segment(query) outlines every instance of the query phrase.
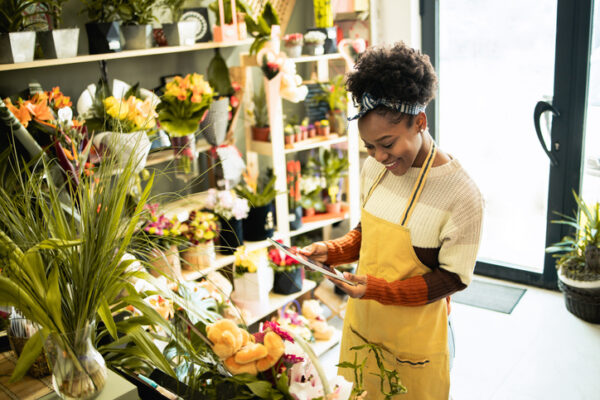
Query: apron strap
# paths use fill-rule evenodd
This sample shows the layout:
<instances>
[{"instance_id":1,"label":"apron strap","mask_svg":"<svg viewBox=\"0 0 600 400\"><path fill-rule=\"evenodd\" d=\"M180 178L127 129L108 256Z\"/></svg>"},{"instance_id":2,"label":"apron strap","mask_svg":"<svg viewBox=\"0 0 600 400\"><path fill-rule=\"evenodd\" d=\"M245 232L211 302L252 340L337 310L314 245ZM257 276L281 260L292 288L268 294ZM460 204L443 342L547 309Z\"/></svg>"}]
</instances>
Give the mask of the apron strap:
<instances>
[{"instance_id":1,"label":"apron strap","mask_svg":"<svg viewBox=\"0 0 600 400\"><path fill-rule=\"evenodd\" d=\"M388 170L384 167L382 171L379 174L369 190L369 191L363 202L362 207L364 208L367 202L374 190L381 180L387 171Z\"/></svg>"},{"instance_id":2,"label":"apron strap","mask_svg":"<svg viewBox=\"0 0 600 400\"><path fill-rule=\"evenodd\" d=\"M434 161L437 150L435 143L432 139L432 143L427 157L420 171L414 186L405 210L402 215L400 222L401 225L404 226L408 223L409 218L412 213L424 186L428 173L432 166Z\"/></svg>"}]
</instances>

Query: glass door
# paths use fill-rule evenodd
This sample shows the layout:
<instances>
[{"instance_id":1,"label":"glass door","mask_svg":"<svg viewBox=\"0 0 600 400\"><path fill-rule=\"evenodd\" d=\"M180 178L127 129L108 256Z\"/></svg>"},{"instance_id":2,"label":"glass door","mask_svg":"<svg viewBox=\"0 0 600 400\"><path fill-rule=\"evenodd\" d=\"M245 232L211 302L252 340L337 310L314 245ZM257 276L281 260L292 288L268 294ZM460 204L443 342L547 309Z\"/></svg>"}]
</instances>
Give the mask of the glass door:
<instances>
[{"instance_id":1,"label":"glass door","mask_svg":"<svg viewBox=\"0 0 600 400\"><path fill-rule=\"evenodd\" d=\"M446 1L424 0L422 4L423 51L431 56L439 76L439 91L435 106L427 113L440 147L458 159L478 184L486 203L483 233L476 272L489 275L542 286L554 287L556 278L553 259L544 252L548 244L559 240L563 233L561 226L549 222L557 217L554 212L570 213L574 205L565 193L579 187L584 107L576 108L576 104L585 104L587 65L576 62L589 56L589 7L587 11L588 28L586 32L586 10L583 4L592 1L572 2L565 0L461 0ZM539 132L535 130L534 109Z\"/></svg>"}]
</instances>

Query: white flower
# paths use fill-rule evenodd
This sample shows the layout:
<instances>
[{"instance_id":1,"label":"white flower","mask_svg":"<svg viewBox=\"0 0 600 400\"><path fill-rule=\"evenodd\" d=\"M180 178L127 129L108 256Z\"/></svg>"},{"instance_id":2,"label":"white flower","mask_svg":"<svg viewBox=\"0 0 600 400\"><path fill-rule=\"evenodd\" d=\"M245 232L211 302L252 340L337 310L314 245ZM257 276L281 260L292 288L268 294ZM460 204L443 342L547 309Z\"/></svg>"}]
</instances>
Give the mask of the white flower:
<instances>
[{"instance_id":1,"label":"white flower","mask_svg":"<svg viewBox=\"0 0 600 400\"><path fill-rule=\"evenodd\" d=\"M217 190L213 188L212 188L207 191L207 195L204 201L204 207L210 210L214 210L215 207L217 203Z\"/></svg>"},{"instance_id":2,"label":"white flower","mask_svg":"<svg viewBox=\"0 0 600 400\"><path fill-rule=\"evenodd\" d=\"M224 208L228 209L232 209L233 208L234 200L234 196L232 192L227 190L223 191L219 191L218 196L219 205Z\"/></svg>"},{"instance_id":3,"label":"white flower","mask_svg":"<svg viewBox=\"0 0 600 400\"><path fill-rule=\"evenodd\" d=\"M58 110L57 115L58 113L58 119L60 123L64 123L68 125L68 124L72 124L73 114L73 110L69 107L63 107Z\"/></svg>"},{"instance_id":4,"label":"white flower","mask_svg":"<svg viewBox=\"0 0 600 400\"><path fill-rule=\"evenodd\" d=\"M353 382L346 381L344 377L340 376L336 376L336 377L330 380L331 389L331 393L327 400L345 400L349 399L352 392Z\"/></svg>"},{"instance_id":5,"label":"white flower","mask_svg":"<svg viewBox=\"0 0 600 400\"><path fill-rule=\"evenodd\" d=\"M289 389L290 394L297 400L311 400L323 396L324 392L320 380L316 371L310 362L305 360L305 361L295 364L290 368L289 373L290 384Z\"/></svg>"},{"instance_id":6,"label":"white flower","mask_svg":"<svg viewBox=\"0 0 600 400\"><path fill-rule=\"evenodd\" d=\"M232 211L234 217L239 220L246 218L248 216L249 208L248 202L247 199L243 199L238 197L236 197L233 204Z\"/></svg>"}]
</instances>

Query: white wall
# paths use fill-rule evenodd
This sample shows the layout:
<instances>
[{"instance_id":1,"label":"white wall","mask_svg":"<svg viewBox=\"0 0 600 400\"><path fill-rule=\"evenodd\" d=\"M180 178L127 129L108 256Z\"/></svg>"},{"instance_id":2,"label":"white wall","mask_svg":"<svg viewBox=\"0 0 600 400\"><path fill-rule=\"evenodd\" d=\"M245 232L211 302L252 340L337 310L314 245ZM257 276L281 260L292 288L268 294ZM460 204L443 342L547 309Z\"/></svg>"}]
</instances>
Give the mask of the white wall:
<instances>
[{"instance_id":1,"label":"white wall","mask_svg":"<svg viewBox=\"0 0 600 400\"><path fill-rule=\"evenodd\" d=\"M416 48L421 48L421 19L419 13L419 0L371 0L371 11L372 9L371 27L373 34L374 44L390 44L402 40L410 46Z\"/></svg>"}]
</instances>

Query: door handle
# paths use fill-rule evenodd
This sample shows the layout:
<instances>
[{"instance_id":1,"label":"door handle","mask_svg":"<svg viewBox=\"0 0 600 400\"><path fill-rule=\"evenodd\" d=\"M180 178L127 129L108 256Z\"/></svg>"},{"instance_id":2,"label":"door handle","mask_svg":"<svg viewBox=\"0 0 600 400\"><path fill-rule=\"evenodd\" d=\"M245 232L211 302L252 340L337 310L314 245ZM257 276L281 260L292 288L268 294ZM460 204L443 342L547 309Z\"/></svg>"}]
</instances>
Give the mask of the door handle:
<instances>
[{"instance_id":1,"label":"door handle","mask_svg":"<svg viewBox=\"0 0 600 400\"><path fill-rule=\"evenodd\" d=\"M549 158L552 166L558 166L558 160L553 152L551 147L549 148L545 142L544 138L542 135L540 124L540 120L543 113L548 111L552 112L556 117L560 116L559 111L553 106L549 103L545 101L539 101L536 105L534 111L534 124L537 136L544 151Z\"/></svg>"}]
</instances>

